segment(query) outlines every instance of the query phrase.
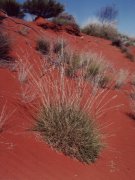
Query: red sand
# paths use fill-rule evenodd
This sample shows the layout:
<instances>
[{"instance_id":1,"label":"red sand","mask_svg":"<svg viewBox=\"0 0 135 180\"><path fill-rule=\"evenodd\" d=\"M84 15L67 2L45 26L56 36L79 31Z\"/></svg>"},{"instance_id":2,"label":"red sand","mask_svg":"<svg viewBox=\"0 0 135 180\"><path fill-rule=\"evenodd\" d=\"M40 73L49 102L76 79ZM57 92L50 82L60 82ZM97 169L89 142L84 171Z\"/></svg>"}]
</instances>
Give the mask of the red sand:
<instances>
[{"instance_id":1,"label":"red sand","mask_svg":"<svg viewBox=\"0 0 135 180\"><path fill-rule=\"evenodd\" d=\"M89 165L84 165L81 163L53 150L44 142L40 136L33 132L28 130L33 124L33 119L28 118L26 109L19 105L18 98L20 91L20 84L16 76L16 72L12 72L7 69L0 68L0 108L7 101L8 108L7 111L10 112L15 109L16 110L12 117L9 118L4 127L4 131L0 133L0 179L3 180L75 180L73 179L82 180L134 180L135 178L135 121L126 115L130 112L130 100L128 96L127 89L129 89L128 84L126 87L119 90L112 90L112 93L118 94L118 98L115 102L115 104L124 104L124 107L116 111L107 112L98 122L104 127L103 131L106 136L105 142L107 143L107 147L104 149L96 163ZM33 23L29 23L30 26L38 31L42 35L53 40L59 36L66 38L70 45L72 47L77 51L92 51L101 53L113 64L116 69L128 69L131 73L135 71L135 64L131 62L121 53L119 49L110 45L110 41L84 35L81 37L70 35L63 31L58 33L51 30L44 30ZM17 53L21 56L28 50L28 57L30 61L36 60L37 62L40 58L40 54L34 50L36 39L39 35L31 29L29 34L25 36L20 35L17 31L23 27L22 25L18 25L5 18L4 23L5 31L8 32L12 39L13 56ZM19 22L24 22L21 20L13 19ZM105 126L105 123L110 124L109 126Z\"/></svg>"}]
</instances>

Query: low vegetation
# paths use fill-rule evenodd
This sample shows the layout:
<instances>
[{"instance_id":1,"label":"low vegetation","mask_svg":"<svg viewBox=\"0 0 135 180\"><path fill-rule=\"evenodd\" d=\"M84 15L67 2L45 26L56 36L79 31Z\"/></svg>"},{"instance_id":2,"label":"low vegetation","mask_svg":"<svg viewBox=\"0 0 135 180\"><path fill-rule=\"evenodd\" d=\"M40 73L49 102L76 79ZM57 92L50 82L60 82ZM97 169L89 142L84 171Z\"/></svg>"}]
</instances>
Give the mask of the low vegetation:
<instances>
[{"instance_id":1,"label":"low vegetation","mask_svg":"<svg viewBox=\"0 0 135 180\"><path fill-rule=\"evenodd\" d=\"M0 32L0 64L12 62L13 61L13 57L12 59L10 55L11 47L11 42L7 34L5 34L2 32Z\"/></svg>"},{"instance_id":2,"label":"low vegetation","mask_svg":"<svg viewBox=\"0 0 135 180\"><path fill-rule=\"evenodd\" d=\"M135 86L135 74L132 74L131 79L131 85Z\"/></svg>"},{"instance_id":3,"label":"low vegetation","mask_svg":"<svg viewBox=\"0 0 135 180\"><path fill-rule=\"evenodd\" d=\"M59 14L57 17L53 18L53 20L52 21L57 24L64 25L73 24L71 25L76 24L76 22L73 16L66 13L61 13L63 14Z\"/></svg>"},{"instance_id":4,"label":"low vegetation","mask_svg":"<svg viewBox=\"0 0 135 180\"><path fill-rule=\"evenodd\" d=\"M111 40L116 39L117 39L118 35L117 29L112 25L108 23L104 24L98 23L91 23L93 24L86 25L86 26L82 28L82 32L88 35L99 37Z\"/></svg>"},{"instance_id":5,"label":"low vegetation","mask_svg":"<svg viewBox=\"0 0 135 180\"><path fill-rule=\"evenodd\" d=\"M83 162L87 163L94 162L96 158L97 158L102 146L101 145L99 135L94 126L95 126L92 118L87 115L80 109L62 104L63 105L57 106L50 105L50 107L44 108L42 110L38 119L36 131L37 129L42 135L45 139L48 144L62 152L66 155L71 156L69 157L74 157L80 161Z\"/></svg>"},{"instance_id":6,"label":"low vegetation","mask_svg":"<svg viewBox=\"0 0 135 180\"><path fill-rule=\"evenodd\" d=\"M42 136L45 141L52 147L70 157L75 158L84 163L89 163L93 162L98 158L101 151L103 147L102 136L96 123L96 118L99 118L108 108L108 104L111 100L115 100L112 98L102 103L100 98L107 95L105 89L102 90L93 84L91 86L85 81L83 76L78 76L78 78L73 80L70 78L66 78L65 74L65 61L59 68L59 72L54 70L53 68L45 69L41 77L41 73L43 70L40 66L40 64L36 64L41 68L35 67L41 70L39 75L33 68L31 71L28 71L29 77L29 89L27 89L28 95L28 100L34 97L35 106L31 106L29 101L26 101L30 106L31 108L35 108L31 111L36 112L32 115L36 118L36 123L34 127L34 130L39 132ZM27 93L25 93L25 100L27 99ZM86 96L87 93L87 99L84 99ZM69 61L66 64L68 66Z\"/></svg>"},{"instance_id":7,"label":"low vegetation","mask_svg":"<svg viewBox=\"0 0 135 180\"><path fill-rule=\"evenodd\" d=\"M57 54L61 54L63 50L63 48L64 50L67 45L67 42L63 39L59 39L61 38L57 39L54 43L53 48L53 52Z\"/></svg>"},{"instance_id":8,"label":"low vegetation","mask_svg":"<svg viewBox=\"0 0 135 180\"><path fill-rule=\"evenodd\" d=\"M111 80L111 76L106 75L102 75L99 80L98 85L99 83L99 87L104 88L106 88L108 86L112 79Z\"/></svg>"},{"instance_id":9,"label":"low vegetation","mask_svg":"<svg viewBox=\"0 0 135 180\"><path fill-rule=\"evenodd\" d=\"M92 53L78 54L69 52L65 49L63 44L64 40L59 43L53 49L54 54L52 55L56 57L55 65L57 60L60 64L57 70L51 66L47 64L55 61L50 56L50 61L46 61L46 65L44 66L45 61L42 58L40 64L38 61L36 68L40 71L36 71L34 66L26 64L27 67L25 67L27 73L28 87L22 85L22 102L29 104L32 109L33 115L36 120L34 130L39 132L42 136L45 141L52 147L68 156L75 158L84 163L89 163L94 162L99 155L103 146L102 139L102 135L99 130L96 124L96 119L100 117L105 112L109 109L108 104L110 101L114 100L116 96L108 99L103 102L108 93L106 93L106 89L99 88L99 83L102 88L107 86L109 80L107 74L107 70L109 70L109 66L104 61L103 57ZM37 43L36 49L44 53L48 52L48 41L41 39ZM70 72L70 77L76 76L77 78L73 79L65 77L67 68L74 70L72 75ZM38 102L31 106L31 101ZM95 81L96 79L98 79L98 87ZM27 71L29 67L33 70ZM88 83L85 81L91 79ZM111 110L115 107L110 107Z\"/></svg>"},{"instance_id":10,"label":"low vegetation","mask_svg":"<svg viewBox=\"0 0 135 180\"><path fill-rule=\"evenodd\" d=\"M49 40L43 39L38 39L36 43L36 50L40 51L41 53L45 55L49 54L50 50L50 44Z\"/></svg>"},{"instance_id":11,"label":"low vegetation","mask_svg":"<svg viewBox=\"0 0 135 180\"><path fill-rule=\"evenodd\" d=\"M115 88L119 89L124 85L125 85L127 81L128 75L129 74L127 70L120 69L116 77L115 84Z\"/></svg>"},{"instance_id":12,"label":"low vegetation","mask_svg":"<svg viewBox=\"0 0 135 180\"><path fill-rule=\"evenodd\" d=\"M132 89L130 93L130 97L131 101L130 100L131 113L129 115L131 118L135 120L135 87L132 87Z\"/></svg>"},{"instance_id":13,"label":"low vegetation","mask_svg":"<svg viewBox=\"0 0 135 180\"><path fill-rule=\"evenodd\" d=\"M18 29L18 33L23 36L27 36L29 33L29 28L25 27L22 27L19 31Z\"/></svg>"},{"instance_id":14,"label":"low vegetation","mask_svg":"<svg viewBox=\"0 0 135 180\"><path fill-rule=\"evenodd\" d=\"M117 47L120 48L121 52L124 53L125 53L125 55L130 61L134 62L135 60L135 56L130 52L132 51L130 51L128 46L132 45L129 43L127 46L127 42L126 44L122 38L121 37L123 36L119 36L119 38L112 41L112 45Z\"/></svg>"},{"instance_id":15,"label":"low vegetation","mask_svg":"<svg viewBox=\"0 0 135 180\"><path fill-rule=\"evenodd\" d=\"M126 53L126 57L132 62L135 62L135 57L130 51L129 49Z\"/></svg>"},{"instance_id":16,"label":"low vegetation","mask_svg":"<svg viewBox=\"0 0 135 180\"><path fill-rule=\"evenodd\" d=\"M6 103L2 108L0 112L0 134L3 130L3 127L6 121Z\"/></svg>"},{"instance_id":17,"label":"low vegetation","mask_svg":"<svg viewBox=\"0 0 135 180\"><path fill-rule=\"evenodd\" d=\"M8 119L13 115L16 110L15 108L12 112L8 112L7 109L7 103L6 103L1 107L0 112L0 133L2 133L5 127L5 123L6 124Z\"/></svg>"}]
</instances>

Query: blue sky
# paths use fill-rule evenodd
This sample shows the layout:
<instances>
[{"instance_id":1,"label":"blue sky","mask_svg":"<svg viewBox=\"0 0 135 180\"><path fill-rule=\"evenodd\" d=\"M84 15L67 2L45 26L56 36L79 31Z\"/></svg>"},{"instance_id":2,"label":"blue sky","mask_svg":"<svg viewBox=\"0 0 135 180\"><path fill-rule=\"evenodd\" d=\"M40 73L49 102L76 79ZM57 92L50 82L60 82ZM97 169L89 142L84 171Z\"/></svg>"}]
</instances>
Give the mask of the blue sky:
<instances>
[{"instance_id":1,"label":"blue sky","mask_svg":"<svg viewBox=\"0 0 135 180\"><path fill-rule=\"evenodd\" d=\"M119 31L120 31L131 36L134 36L135 38L135 0L60 0L58 1L65 5L65 11L74 16L75 16L76 20L77 20L78 24L82 25L89 21L91 19L93 19L99 9L104 6L109 5L115 4L119 12L118 18L118 27ZM21 2L24 0L17 0Z\"/></svg>"}]
</instances>

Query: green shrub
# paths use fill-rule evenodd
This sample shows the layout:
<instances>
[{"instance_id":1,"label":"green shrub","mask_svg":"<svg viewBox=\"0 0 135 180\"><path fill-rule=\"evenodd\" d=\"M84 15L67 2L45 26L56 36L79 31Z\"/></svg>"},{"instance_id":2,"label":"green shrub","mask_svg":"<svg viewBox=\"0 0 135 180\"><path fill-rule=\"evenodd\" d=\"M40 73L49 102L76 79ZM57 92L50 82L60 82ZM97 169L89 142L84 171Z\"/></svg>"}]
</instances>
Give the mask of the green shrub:
<instances>
[{"instance_id":1,"label":"green shrub","mask_svg":"<svg viewBox=\"0 0 135 180\"><path fill-rule=\"evenodd\" d=\"M73 16L66 13L63 13L61 14L55 18L53 18L52 22L60 26L61 26L65 25L66 27L66 29L65 29L68 33L73 34L79 36L80 36L80 28L78 24L76 22Z\"/></svg>"},{"instance_id":2,"label":"green shrub","mask_svg":"<svg viewBox=\"0 0 135 180\"><path fill-rule=\"evenodd\" d=\"M56 18L53 18L53 22L57 24L64 25L72 24L76 24L76 22L73 16L68 14L69 13L61 13L63 14L59 14Z\"/></svg>"},{"instance_id":3,"label":"green shrub","mask_svg":"<svg viewBox=\"0 0 135 180\"><path fill-rule=\"evenodd\" d=\"M61 25L68 25L69 23L69 21L65 19L57 17L58 18L54 18L53 21L55 23Z\"/></svg>"},{"instance_id":4,"label":"green shrub","mask_svg":"<svg viewBox=\"0 0 135 180\"><path fill-rule=\"evenodd\" d=\"M15 0L0 0L0 9L3 9L5 12L6 10L6 12L9 16L22 17L23 17L23 12L21 10L21 5Z\"/></svg>"},{"instance_id":5,"label":"green shrub","mask_svg":"<svg viewBox=\"0 0 135 180\"><path fill-rule=\"evenodd\" d=\"M44 39L39 39L38 41L37 39L36 49L41 52L41 53L46 55L49 54L50 50L50 42L48 40Z\"/></svg>"},{"instance_id":6,"label":"green shrub","mask_svg":"<svg viewBox=\"0 0 135 180\"><path fill-rule=\"evenodd\" d=\"M49 145L64 153L64 154L77 159L82 162L87 163L94 162L98 156L102 146L100 140L97 130L95 128L94 122L92 118L92 117L87 116L81 109L77 109L74 107L69 106L65 106L65 104L62 105L57 107L52 105L51 106L47 108L43 108L38 118L37 125L35 129L40 132Z\"/></svg>"}]
</instances>

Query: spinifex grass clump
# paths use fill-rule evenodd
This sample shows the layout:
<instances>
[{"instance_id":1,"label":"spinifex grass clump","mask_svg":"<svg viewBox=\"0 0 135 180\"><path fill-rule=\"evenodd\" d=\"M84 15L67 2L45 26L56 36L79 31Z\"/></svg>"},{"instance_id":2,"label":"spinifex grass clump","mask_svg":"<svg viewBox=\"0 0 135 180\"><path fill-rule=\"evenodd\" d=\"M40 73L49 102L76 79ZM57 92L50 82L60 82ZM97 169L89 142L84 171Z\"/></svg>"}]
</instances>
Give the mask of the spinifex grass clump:
<instances>
[{"instance_id":1,"label":"spinifex grass clump","mask_svg":"<svg viewBox=\"0 0 135 180\"><path fill-rule=\"evenodd\" d=\"M96 130L92 117L90 117L86 114L80 109L76 109L75 107L68 106L64 104L60 106L49 105L51 106L47 108L43 108L39 116L37 126L37 130L41 132L42 136L44 137L48 144L62 152L66 155L68 155L72 157L74 157L80 161L83 162L87 163L94 162L95 160L98 156L102 146L100 141L99 134Z\"/></svg>"},{"instance_id":2,"label":"spinifex grass clump","mask_svg":"<svg viewBox=\"0 0 135 180\"><path fill-rule=\"evenodd\" d=\"M93 90L92 94L88 95L85 88L85 82L83 81L83 77L79 79L76 82L71 80L70 78L66 78L64 72L64 68L61 68L60 73L56 73L47 71L47 74L41 78L38 78L39 75L31 76L30 84L31 82L33 87L32 89L36 89L36 94L39 99L39 105L36 109L37 115L36 117L37 121L34 130L39 131L47 143L52 147L69 156L77 159L82 162L87 163L94 162L99 155L102 145L101 139L99 139L103 137L98 132L98 128L96 128L94 122L93 117L97 117L103 113L99 104L99 108L95 116L94 111L94 106L96 99L95 95L97 90ZM85 97L85 93L87 94L87 98L82 108L82 102L82 97Z\"/></svg>"},{"instance_id":3,"label":"spinifex grass clump","mask_svg":"<svg viewBox=\"0 0 135 180\"><path fill-rule=\"evenodd\" d=\"M25 102L30 105L30 107L36 120L36 123L34 127L34 130L38 131L49 145L54 148L60 151L69 156L77 159L82 162L87 163L94 162L99 155L102 147L102 134L99 133L100 128L95 126L95 121L100 117L107 111L114 108L118 108L119 106L112 107L108 107L108 104L118 96L114 96L106 101L106 96L110 93L105 89L98 88L98 86L93 83L91 85L85 81L83 75L73 79L65 77L65 64L60 66L58 71L53 68L48 69L42 68L43 60L41 60L41 65L38 61L36 68L40 70L38 71L34 70L34 65L28 73L29 77L29 88L23 91L22 102ZM64 62L68 64L68 60Z\"/></svg>"},{"instance_id":4,"label":"spinifex grass clump","mask_svg":"<svg viewBox=\"0 0 135 180\"><path fill-rule=\"evenodd\" d=\"M36 49L41 52L41 53L45 55L49 54L50 50L50 42L48 40L44 39L38 39L36 43Z\"/></svg>"},{"instance_id":5,"label":"spinifex grass clump","mask_svg":"<svg viewBox=\"0 0 135 180\"><path fill-rule=\"evenodd\" d=\"M56 40L54 44L53 51L54 53L58 54L62 53L63 49L65 48L67 44L65 40L61 39L57 39L57 42Z\"/></svg>"}]
</instances>

